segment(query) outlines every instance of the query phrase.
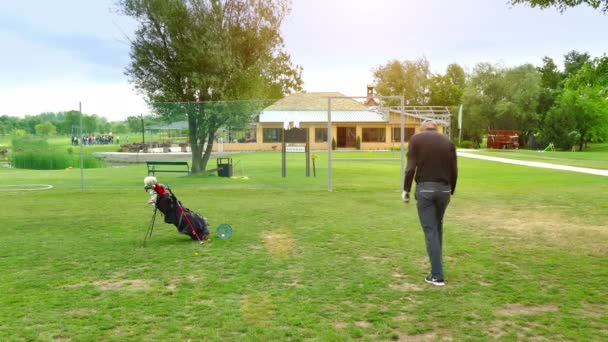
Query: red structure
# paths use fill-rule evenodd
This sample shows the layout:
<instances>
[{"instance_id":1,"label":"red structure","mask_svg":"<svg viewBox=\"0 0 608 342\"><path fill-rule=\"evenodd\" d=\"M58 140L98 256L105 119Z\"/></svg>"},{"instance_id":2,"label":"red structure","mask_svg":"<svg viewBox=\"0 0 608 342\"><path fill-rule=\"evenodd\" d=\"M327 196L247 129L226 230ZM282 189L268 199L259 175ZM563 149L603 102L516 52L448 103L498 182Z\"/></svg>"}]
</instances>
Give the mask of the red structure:
<instances>
[{"instance_id":1,"label":"red structure","mask_svg":"<svg viewBox=\"0 0 608 342\"><path fill-rule=\"evenodd\" d=\"M519 131L507 130L494 130L488 129L487 134L487 147L495 149L519 149Z\"/></svg>"}]
</instances>

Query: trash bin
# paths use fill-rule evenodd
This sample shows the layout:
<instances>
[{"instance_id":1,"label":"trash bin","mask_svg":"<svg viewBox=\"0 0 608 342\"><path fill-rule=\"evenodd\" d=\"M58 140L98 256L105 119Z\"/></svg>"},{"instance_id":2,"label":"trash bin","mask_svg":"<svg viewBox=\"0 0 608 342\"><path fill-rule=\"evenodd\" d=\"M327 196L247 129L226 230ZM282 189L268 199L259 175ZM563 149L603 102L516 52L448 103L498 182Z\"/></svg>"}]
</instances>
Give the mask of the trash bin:
<instances>
[{"instance_id":1,"label":"trash bin","mask_svg":"<svg viewBox=\"0 0 608 342\"><path fill-rule=\"evenodd\" d=\"M217 163L217 172L218 176L223 177L232 177L233 173L233 169L232 158L218 158L216 159Z\"/></svg>"}]
</instances>

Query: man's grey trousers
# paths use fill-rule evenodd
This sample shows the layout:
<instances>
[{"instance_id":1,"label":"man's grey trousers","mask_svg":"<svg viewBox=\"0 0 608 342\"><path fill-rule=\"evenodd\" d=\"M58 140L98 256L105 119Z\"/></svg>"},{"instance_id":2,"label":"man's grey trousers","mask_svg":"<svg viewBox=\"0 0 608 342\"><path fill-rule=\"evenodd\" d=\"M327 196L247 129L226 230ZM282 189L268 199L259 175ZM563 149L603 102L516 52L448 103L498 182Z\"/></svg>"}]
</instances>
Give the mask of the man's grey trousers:
<instances>
[{"instance_id":1,"label":"man's grey trousers","mask_svg":"<svg viewBox=\"0 0 608 342\"><path fill-rule=\"evenodd\" d=\"M443 217L446 209L450 201L451 194L451 189L448 184L433 182L421 182L416 184L416 195L418 215L425 235L426 246L431 265L431 274L438 279L443 279L442 251L443 229Z\"/></svg>"}]
</instances>

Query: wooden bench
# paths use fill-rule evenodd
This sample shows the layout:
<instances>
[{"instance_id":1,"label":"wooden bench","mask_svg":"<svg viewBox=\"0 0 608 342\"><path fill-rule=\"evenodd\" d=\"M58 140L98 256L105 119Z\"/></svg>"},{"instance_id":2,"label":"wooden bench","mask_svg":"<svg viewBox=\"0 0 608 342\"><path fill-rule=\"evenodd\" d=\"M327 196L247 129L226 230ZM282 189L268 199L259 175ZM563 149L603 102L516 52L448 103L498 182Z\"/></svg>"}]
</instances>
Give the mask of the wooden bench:
<instances>
[{"instance_id":1,"label":"wooden bench","mask_svg":"<svg viewBox=\"0 0 608 342\"><path fill-rule=\"evenodd\" d=\"M184 172L190 174L190 169L188 163L184 161L147 161L148 175L152 174L153 176L157 172ZM157 166L185 166L185 169L170 169L162 168L158 169Z\"/></svg>"}]
</instances>

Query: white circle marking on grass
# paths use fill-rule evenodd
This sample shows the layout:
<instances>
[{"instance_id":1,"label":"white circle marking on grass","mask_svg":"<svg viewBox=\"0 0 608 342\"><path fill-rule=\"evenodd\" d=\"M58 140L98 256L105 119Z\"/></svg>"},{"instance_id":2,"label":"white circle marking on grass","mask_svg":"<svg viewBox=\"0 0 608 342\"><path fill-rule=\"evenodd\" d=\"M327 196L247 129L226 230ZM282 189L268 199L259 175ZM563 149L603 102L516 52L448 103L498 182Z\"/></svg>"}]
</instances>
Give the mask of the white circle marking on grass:
<instances>
[{"instance_id":1,"label":"white circle marking on grass","mask_svg":"<svg viewBox=\"0 0 608 342\"><path fill-rule=\"evenodd\" d=\"M53 186L52 185L40 184L25 184L21 185L0 185L0 192L23 191L30 191L47 190L53 188Z\"/></svg>"}]
</instances>

